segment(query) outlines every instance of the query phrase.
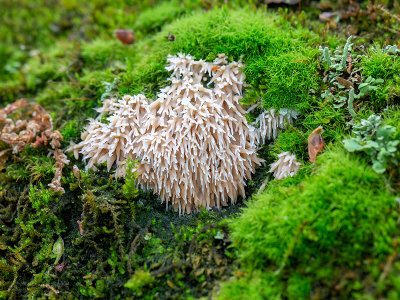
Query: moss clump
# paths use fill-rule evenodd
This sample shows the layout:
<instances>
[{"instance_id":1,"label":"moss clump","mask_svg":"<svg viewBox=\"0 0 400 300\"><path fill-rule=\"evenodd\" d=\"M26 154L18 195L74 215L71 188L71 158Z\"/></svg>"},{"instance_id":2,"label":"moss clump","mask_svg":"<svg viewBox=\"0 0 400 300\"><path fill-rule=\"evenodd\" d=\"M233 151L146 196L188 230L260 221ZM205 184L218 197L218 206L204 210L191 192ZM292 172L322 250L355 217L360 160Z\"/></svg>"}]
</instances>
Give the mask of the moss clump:
<instances>
[{"instance_id":1,"label":"moss clump","mask_svg":"<svg viewBox=\"0 0 400 300\"><path fill-rule=\"evenodd\" d=\"M264 294L259 297L264 297L272 293L275 297L288 297L294 299L297 292L305 298L318 291L324 297L355 294L360 288L361 275L350 280L345 290L332 290L330 284L341 278L346 270L354 270L358 273L368 272L372 265L383 261L393 250L393 235L398 234L397 221L399 215L394 196L390 195L386 188L383 178L377 174L362 160L345 152L340 146L332 147L318 158L316 167L313 175L305 178L300 185L286 186L285 181L281 183L273 182L266 192L258 196L248 204L242 215L231 223L232 239L245 270L253 272L243 278L237 278L222 287L222 298L238 299L237 295L232 294L231 286L235 287L244 281L255 282L261 281L266 285ZM372 261L365 264L366 257L373 257ZM254 272L254 270L265 270L265 274ZM249 285L248 289L255 288Z\"/></svg>"},{"instance_id":2,"label":"moss clump","mask_svg":"<svg viewBox=\"0 0 400 300\"><path fill-rule=\"evenodd\" d=\"M152 95L157 92L158 88L166 83L167 74L164 70L167 55L181 52L192 55L197 59L213 60L220 53L224 53L232 60L242 59L245 65L246 81L250 87L246 102L250 103L257 101L256 97L261 97L265 108L295 108L301 111L309 110L315 98L310 94L310 89L318 89L319 78L317 74L317 62L311 59L319 52L309 44L317 41L317 37L305 30L290 28L286 22L279 23L280 19L271 14L241 10L218 9L204 13L197 13L176 21L165 27L159 34L143 43L138 44L137 53L146 53L136 58L137 62L132 65L132 73L124 76L121 81L121 91L134 94L140 92ZM164 37L169 33L175 34L175 41L171 42Z\"/></svg>"},{"instance_id":3,"label":"moss clump","mask_svg":"<svg viewBox=\"0 0 400 300\"><path fill-rule=\"evenodd\" d=\"M377 89L371 92L370 99L372 106L381 109L387 106L400 103L400 55L387 53L385 50L377 46L369 51L368 55L363 58L361 63L362 67L362 72L365 78L370 76L376 79L379 78L383 79L383 84L380 84Z\"/></svg>"},{"instance_id":4,"label":"moss clump","mask_svg":"<svg viewBox=\"0 0 400 300\"><path fill-rule=\"evenodd\" d=\"M138 17L135 24L135 29L142 33L150 33L159 31L162 27L164 25L171 22L177 18L185 12L185 5L181 4L177 1L166 1L162 2L154 7L144 10Z\"/></svg>"},{"instance_id":5,"label":"moss clump","mask_svg":"<svg viewBox=\"0 0 400 300\"><path fill-rule=\"evenodd\" d=\"M305 161L307 158L307 136L300 131L294 127L289 127L288 129L278 135L277 139L275 139L271 148L272 152L276 155L287 151L296 155L297 160L301 158Z\"/></svg>"},{"instance_id":6,"label":"moss clump","mask_svg":"<svg viewBox=\"0 0 400 300\"><path fill-rule=\"evenodd\" d=\"M137 292L139 296L142 295L140 291L144 286L149 284L153 282L155 278L151 276L150 272L142 270L136 270L132 277L128 280L124 286L125 287Z\"/></svg>"},{"instance_id":7,"label":"moss clump","mask_svg":"<svg viewBox=\"0 0 400 300\"><path fill-rule=\"evenodd\" d=\"M85 65L88 69L97 70L103 69L111 66L117 62L124 63L126 58L134 56L134 51L132 47L124 45L118 40L114 39L107 40L103 39L97 39L87 43L82 44L81 54L81 58Z\"/></svg>"}]
</instances>

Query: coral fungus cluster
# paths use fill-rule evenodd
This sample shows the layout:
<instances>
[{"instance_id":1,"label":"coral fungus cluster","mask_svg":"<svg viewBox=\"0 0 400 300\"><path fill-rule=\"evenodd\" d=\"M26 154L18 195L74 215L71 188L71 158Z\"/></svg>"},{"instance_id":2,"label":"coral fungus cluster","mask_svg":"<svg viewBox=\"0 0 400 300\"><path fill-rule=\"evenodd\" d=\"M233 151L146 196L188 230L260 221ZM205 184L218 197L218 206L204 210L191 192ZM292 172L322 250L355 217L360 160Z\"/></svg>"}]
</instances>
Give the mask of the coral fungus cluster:
<instances>
[{"instance_id":1,"label":"coral fungus cluster","mask_svg":"<svg viewBox=\"0 0 400 300\"><path fill-rule=\"evenodd\" d=\"M95 164L106 163L108 171L116 164L116 177L125 176L125 160L129 158L141 160L137 166L138 182L144 189L151 189L161 197L162 201L171 202L172 206L181 213L190 213L193 208L226 206L229 199L233 204L239 196L245 196L245 180L250 178L256 167L263 161L257 157L256 150L259 142L276 137L277 131L297 116L293 111L283 110L279 114L273 110L261 114L257 120L260 128L256 129L247 122L244 111L240 103L245 76L240 62L228 63L224 54L220 54L213 62L197 61L190 55L179 54L175 56L169 56L167 70L172 73L170 78L171 84L160 91L156 101L152 102L143 95L125 96L120 100L105 100L102 108L97 109L101 116L109 115L106 124L92 118L82 134L82 142L69 148L78 159L79 151L88 162L86 168L95 168Z\"/></svg>"},{"instance_id":2,"label":"coral fungus cluster","mask_svg":"<svg viewBox=\"0 0 400 300\"><path fill-rule=\"evenodd\" d=\"M278 160L274 163L270 165L270 169L269 172L273 173L274 178L278 179L279 180L288 177L292 177L296 174L300 167L300 163L296 159L295 155L288 152L284 152L279 154L278 155Z\"/></svg>"},{"instance_id":3,"label":"coral fungus cluster","mask_svg":"<svg viewBox=\"0 0 400 300\"><path fill-rule=\"evenodd\" d=\"M59 149L62 136L59 131L53 129L53 127L50 115L39 105L33 102L29 102L25 99L21 99L8 105L4 108L0 110L0 141L12 147L0 152L0 159L3 163L8 159L8 155L11 150L14 155L20 152L27 146L30 145L34 147L46 146L49 144L54 151L54 155L56 162L55 175L53 181L48 185L52 190L64 192L64 190L61 186L62 169L69 161L63 151Z\"/></svg>"},{"instance_id":4,"label":"coral fungus cluster","mask_svg":"<svg viewBox=\"0 0 400 300\"><path fill-rule=\"evenodd\" d=\"M174 208L180 212L190 213L192 208L227 205L229 199L234 203L239 195L244 196L245 180L251 178L251 174L261 162L256 153L256 138L251 127L246 121L245 112L239 103L245 78L241 63L236 62L228 63L224 55L219 55L213 63L195 60L189 55L180 54L176 56L169 56L167 70L171 71L171 85L161 90L156 101L150 103L143 95L125 96L120 101L108 101L99 111L103 114L110 114L108 125L92 119L82 136L82 142L69 148L77 155L79 151L84 155L84 159L89 159L87 167L92 168L94 164L106 162L109 170L116 161L117 165L116 176L124 176L124 159L129 158L140 159L137 169L139 184L146 189L151 189L159 195L163 201L170 201Z\"/></svg>"},{"instance_id":5,"label":"coral fungus cluster","mask_svg":"<svg viewBox=\"0 0 400 300\"><path fill-rule=\"evenodd\" d=\"M286 109L282 109L278 112L273 108L268 111L265 111L260 114L254 122L259 124L259 128L255 132L258 143L263 143L267 140L276 139L279 129L283 129L288 122L290 124L294 121L292 120L297 118L297 112L293 110Z\"/></svg>"}]
</instances>

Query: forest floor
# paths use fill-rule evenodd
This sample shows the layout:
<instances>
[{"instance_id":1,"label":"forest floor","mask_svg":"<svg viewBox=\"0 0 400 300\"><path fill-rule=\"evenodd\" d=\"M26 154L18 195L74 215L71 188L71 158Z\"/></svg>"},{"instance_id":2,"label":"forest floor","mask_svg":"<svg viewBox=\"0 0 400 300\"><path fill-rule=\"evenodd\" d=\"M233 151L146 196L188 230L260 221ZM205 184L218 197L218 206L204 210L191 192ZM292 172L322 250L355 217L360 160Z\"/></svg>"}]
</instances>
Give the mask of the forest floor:
<instances>
[{"instance_id":1,"label":"forest floor","mask_svg":"<svg viewBox=\"0 0 400 300\"><path fill-rule=\"evenodd\" d=\"M243 299L400 299L400 42L400 7L396 1L285 1L228 1L209 0L187 1L128 0L106 1L23 0L19 1L0 1L0 194L0 299L189 299L196 298ZM266 111L289 109L297 111L297 118L259 148L258 156L266 161L247 182L245 198L220 209L203 209L181 216L150 191L136 190L135 174L117 180L103 163L95 170L85 170L85 162L66 151L71 145L79 143L88 119L97 117L105 99L141 94L155 100L161 88L168 86L167 55L188 54L199 60L212 61L223 52L230 61L243 61L247 85L242 98L243 108L254 108L246 116L250 123ZM302 165L295 176L277 180L269 170L279 154L288 150ZM319 125L323 127L324 150L310 163L308 138ZM120 41L113 32L118 29L134 30L134 39Z\"/></svg>"}]
</instances>

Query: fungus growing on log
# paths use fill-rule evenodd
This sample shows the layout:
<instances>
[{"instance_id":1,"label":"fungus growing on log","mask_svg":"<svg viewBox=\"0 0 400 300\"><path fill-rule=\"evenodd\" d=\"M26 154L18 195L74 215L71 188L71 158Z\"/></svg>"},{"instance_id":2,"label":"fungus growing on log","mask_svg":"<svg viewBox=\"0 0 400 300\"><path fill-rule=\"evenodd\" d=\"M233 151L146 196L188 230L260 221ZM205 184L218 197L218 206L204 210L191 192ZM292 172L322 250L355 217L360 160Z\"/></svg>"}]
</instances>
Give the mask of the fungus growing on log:
<instances>
[{"instance_id":1,"label":"fungus growing on log","mask_svg":"<svg viewBox=\"0 0 400 300\"><path fill-rule=\"evenodd\" d=\"M268 133L267 124L263 125L261 133L247 122L244 111L240 103L245 76L240 62L228 63L224 54L220 54L213 62L197 61L190 55L179 54L175 56L168 56L166 69L172 73L170 79L171 85L161 89L156 101L152 102L140 94L135 96L125 96L119 101L106 101L98 111L103 115L111 114L107 119L107 124L92 119L82 134L82 142L69 148L77 159L80 152L87 161L87 168L95 168L95 164L106 162L108 171L116 163L116 177L125 176L125 158L139 159L136 171L138 175L137 181L144 190L151 189L160 196L161 200L171 204L178 213L190 213L192 209L218 207L236 202L238 196L245 196L245 182L262 162L256 153L259 140L265 138L261 135ZM289 113L289 117L280 117L277 124L281 127L284 120L288 120L294 116ZM276 136L276 128L271 135Z\"/></svg>"}]
</instances>

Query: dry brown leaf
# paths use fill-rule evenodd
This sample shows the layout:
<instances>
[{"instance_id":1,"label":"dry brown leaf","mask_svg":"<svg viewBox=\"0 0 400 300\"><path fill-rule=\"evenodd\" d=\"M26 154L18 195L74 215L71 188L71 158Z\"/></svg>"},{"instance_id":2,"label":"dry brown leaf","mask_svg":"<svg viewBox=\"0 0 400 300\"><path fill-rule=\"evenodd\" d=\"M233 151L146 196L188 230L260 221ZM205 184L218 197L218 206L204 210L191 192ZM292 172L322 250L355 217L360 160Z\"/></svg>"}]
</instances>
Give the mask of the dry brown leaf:
<instances>
[{"instance_id":1,"label":"dry brown leaf","mask_svg":"<svg viewBox=\"0 0 400 300\"><path fill-rule=\"evenodd\" d=\"M135 40L134 30L124 29L119 29L114 31L116 37L124 44L133 44Z\"/></svg>"},{"instance_id":2,"label":"dry brown leaf","mask_svg":"<svg viewBox=\"0 0 400 300\"><path fill-rule=\"evenodd\" d=\"M346 87L346 88L353 87L354 87L352 82L345 79L341 77L338 77L336 78L339 84Z\"/></svg>"},{"instance_id":3,"label":"dry brown leaf","mask_svg":"<svg viewBox=\"0 0 400 300\"><path fill-rule=\"evenodd\" d=\"M322 136L323 130L322 126L319 126L309 135L308 140L308 150L310 161L311 162L315 162L316 157L318 153L319 153L324 150L325 143Z\"/></svg>"}]
</instances>

